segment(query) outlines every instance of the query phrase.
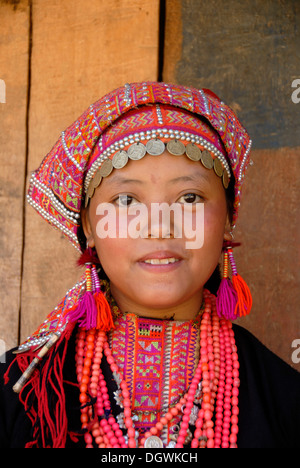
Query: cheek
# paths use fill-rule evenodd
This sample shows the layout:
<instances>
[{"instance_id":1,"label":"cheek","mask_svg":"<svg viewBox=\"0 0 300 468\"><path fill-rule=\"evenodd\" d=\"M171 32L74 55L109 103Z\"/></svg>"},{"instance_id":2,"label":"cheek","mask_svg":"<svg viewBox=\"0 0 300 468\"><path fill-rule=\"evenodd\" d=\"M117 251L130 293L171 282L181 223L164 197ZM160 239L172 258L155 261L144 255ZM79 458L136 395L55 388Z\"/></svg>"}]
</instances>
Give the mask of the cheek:
<instances>
[{"instance_id":1,"label":"cheek","mask_svg":"<svg viewBox=\"0 0 300 468\"><path fill-rule=\"evenodd\" d=\"M225 199L221 198L221 199L209 205L205 206L204 210L205 230L209 231L216 234L223 236L225 230L225 226L227 217L227 207Z\"/></svg>"},{"instance_id":2,"label":"cheek","mask_svg":"<svg viewBox=\"0 0 300 468\"><path fill-rule=\"evenodd\" d=\"M204 210L204 245L209 248L213 257L219 259L221 252L223 244L224 238L225 227L227 216L227 211L226 202L221 201L209 207Z\"/></svg>"},{"instance_id":3,"label":"cheek","mask_svg":"<svg viewBox=\"0 0 300 468\"><path fill-rule=\"evenodd\" d=\"M98 256L101 265L108 277L112 279L115 274L119 274L124 272L124 269L127 269L130 263L130 252L132 252L132 247L128 241L128 239L124 239L102 238L103 239L96 238L95 246Z\"/></svg>"}]
</instances>

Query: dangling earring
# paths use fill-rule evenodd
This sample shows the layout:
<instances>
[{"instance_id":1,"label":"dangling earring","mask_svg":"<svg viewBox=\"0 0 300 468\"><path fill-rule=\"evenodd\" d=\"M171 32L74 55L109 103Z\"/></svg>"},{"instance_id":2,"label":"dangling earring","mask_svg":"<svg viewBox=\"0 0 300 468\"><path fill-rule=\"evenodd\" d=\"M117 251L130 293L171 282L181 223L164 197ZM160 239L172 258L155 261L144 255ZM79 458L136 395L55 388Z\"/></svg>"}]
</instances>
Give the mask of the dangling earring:
<instances>
[{"instance_id":1,"label":"dangling earring","mask_svg":"<svg viewBox=\"0 0 300 468\"><path fill-rule=\"evenodd\" d=\"M218 314L220 317L224 317L229 320L234 320L239 317L247 315L250 313L252 305L252 298L250 290L248 286L241 276L238 274L233 254L233 247L240 244L234 244L231 242L225 242L223 249L224 258L223 275L217 294L216 305ZM232 275L232 281L229 277L229 263L230 263Z\"/></svg>"},{"instance_id":2,"label":"dangling earring","mask_svg":"<svg viewBox=\"0 0 300 468\"><path fill-rule=\"evenodd\" d=\"M94 251L89 247L87 242L87 248L82 254L77 263L85 266L86 286L86 290L76 305L69 311L68 315L71 322L78 321L80 326L88 330L94 328L106 332L110 331L113 328L115 328L111 313L111 309L103 292L102 293L96 265L100 263L98 257Z\"/></svg>"}]
</instances>

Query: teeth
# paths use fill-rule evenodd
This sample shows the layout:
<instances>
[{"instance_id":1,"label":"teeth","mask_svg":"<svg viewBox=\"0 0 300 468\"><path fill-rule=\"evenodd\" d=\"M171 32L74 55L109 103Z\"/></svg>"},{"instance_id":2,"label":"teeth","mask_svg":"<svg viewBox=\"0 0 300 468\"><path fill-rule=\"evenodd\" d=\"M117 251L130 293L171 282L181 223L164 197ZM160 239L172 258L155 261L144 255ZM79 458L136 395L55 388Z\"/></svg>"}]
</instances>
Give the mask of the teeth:
<instances>
[{"instance_id":1,"label":"teeth","mask_svg":"<svg viewBox=\"0 0 300 468\"><path fill-rule=\"evenodd\" d=\"M151 259L145 260L145 263L151 264L153 265L166 264L178 262L179 260L175 258L166 258L162 259Z\"/></svg>"}]
</instances>

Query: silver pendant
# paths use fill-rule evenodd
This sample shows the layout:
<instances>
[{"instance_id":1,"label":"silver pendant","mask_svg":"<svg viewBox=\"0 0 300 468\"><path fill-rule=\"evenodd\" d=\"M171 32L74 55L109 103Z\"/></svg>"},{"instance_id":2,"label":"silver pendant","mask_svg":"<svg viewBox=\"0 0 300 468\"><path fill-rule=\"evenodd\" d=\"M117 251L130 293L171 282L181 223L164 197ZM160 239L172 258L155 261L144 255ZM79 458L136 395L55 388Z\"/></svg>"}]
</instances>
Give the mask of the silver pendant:
<instances>
[{"instance_id":1,"label":"silver pendant","mask_svg":"<svg viewBox=\"0 0 300 468\"><path fill-rule=\"evenodd\" d=\"M163 448L163 443L161 439L159 437L155 436L151 436L147 438L144 445L145 448Z\"/></svg>"}]
</instances>

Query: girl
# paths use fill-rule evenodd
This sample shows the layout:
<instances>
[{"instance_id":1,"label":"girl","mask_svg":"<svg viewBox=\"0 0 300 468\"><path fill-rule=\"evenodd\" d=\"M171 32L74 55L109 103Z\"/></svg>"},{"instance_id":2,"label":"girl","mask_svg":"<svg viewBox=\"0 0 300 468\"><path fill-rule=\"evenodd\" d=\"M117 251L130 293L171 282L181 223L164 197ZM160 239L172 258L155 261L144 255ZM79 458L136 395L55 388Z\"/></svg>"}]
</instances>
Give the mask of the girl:
<instances>
[{"instance_id":1,"label":"girl","mask_svg":"<svg viewBox=\"0 0 300 468\"><path fill-rule=\"evenodd\" d=\"M0 416L0 439L2 447L97 447L101 448L296 447L299 443L299 374L275 356L245 330L232 324L232 320L250 312L252 300L249 288L237 272L233 254L232 232L237 218L242 184L249 161L251 142L247 133L230 108L209 91L162 83L135 83L116 90L92 105L61 137L31 179L28 198L33 207L50 223L62 231L81 253L79 263L85 266L85 275L68 293L37 331L18 348L16 357L9 353L3 375ZM222 255L222 278L218 265Z\"/></svg>"}]
</instances>

